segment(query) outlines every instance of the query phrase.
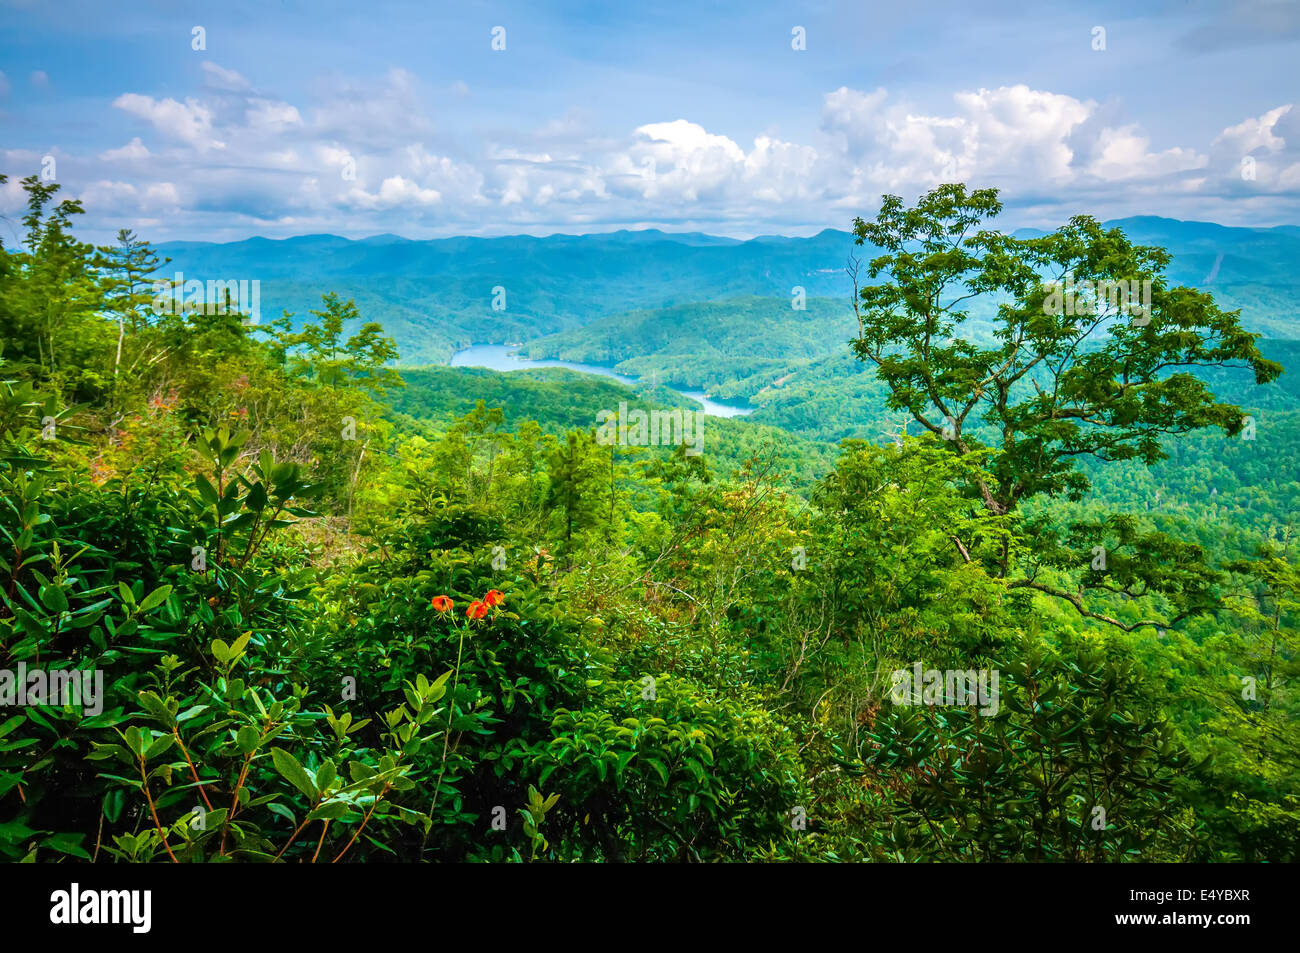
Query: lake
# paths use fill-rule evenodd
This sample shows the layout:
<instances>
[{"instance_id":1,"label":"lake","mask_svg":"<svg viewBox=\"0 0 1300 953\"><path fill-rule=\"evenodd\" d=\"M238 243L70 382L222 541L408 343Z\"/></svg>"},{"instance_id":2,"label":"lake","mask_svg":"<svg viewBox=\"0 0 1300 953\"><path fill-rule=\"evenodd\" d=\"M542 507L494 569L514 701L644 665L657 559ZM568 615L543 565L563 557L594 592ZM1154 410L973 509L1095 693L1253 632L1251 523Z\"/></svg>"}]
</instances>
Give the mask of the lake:
<instances>
[{"instance_id":1,"label":"lake","mask_svg":"<svg viewBox=\"0 0 1300 953\"><path fill-rule=\"evenodd\" d=\"M521 358L513 347L502 345L475 345L453 354L450 366L483 367L496 371L505 372L543 367L558 367L609 378L630 386L638 384L637 378L616 373L611 367L551 359L532 360ZM706 415L728 418L750 414L755 408L746 405L720 402L707 397L702 391L669 388L702 404Z\"/></svg>"}]
</instances>

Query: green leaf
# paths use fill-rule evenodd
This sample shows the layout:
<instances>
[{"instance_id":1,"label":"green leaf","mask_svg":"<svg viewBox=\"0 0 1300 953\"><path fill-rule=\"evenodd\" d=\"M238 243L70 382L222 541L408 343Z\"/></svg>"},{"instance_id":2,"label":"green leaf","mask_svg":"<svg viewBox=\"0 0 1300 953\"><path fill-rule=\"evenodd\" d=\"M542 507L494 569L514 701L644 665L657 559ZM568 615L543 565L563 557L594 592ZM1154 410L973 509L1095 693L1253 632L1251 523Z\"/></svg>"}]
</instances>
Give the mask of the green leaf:
<instances>
[{"instance_id":1,"label":"green leaf","mask_svg":"<svg viewBox=\"0 0 1300 953\"><path fill-rule=\"evenodd\" d=\"M27 720L23 715L14 715L0 725L0 739L8 734Z\"/></svg>"},{"instance_id":2,"label":"green leaf","mask_svg":"<svg viewBox=\"0 0 1300 953\"><path fill-rule=\"evenodd\" d=\"M68 610L68 604L66 594L60 586L53 584L40 587L39 593L42 603L51 611L60 613Z\"/></svg>"},{"instance_id":3,"label":"green leaf","mask_svg":"<svg viewBox=\"0 0 1300 953\"><path fill-rule=\"evenodd\" d=\"M214 506L218 503L219 499L218 493L211 483L207 478L200 474L194 477L194 484L203 502L209 506Z\"/></svg>"},{"instance_id":4,"label":"green leaf","mask_svg":"<svg viewBox=\"0 0 1300 953\"><path fill-rule=\"evenodd\" d=\"M376 773L374 769L362 762L352 760L348 762L349 775L352 779L353 783L359 783L374 777Z\"/></svg>"},{"instance_id":5,"label":"green leaf","mask_svg":"<svg viewBox=\"0 0 1300 953\"><path fill-rule=\"evenodd\" d=\"M276 814L284 817L292 824L296 826L297 822L294 814L287 806L277 803L268 803L267 809Z\"/></svg>"},{"instance_id":6,"label":"green leaf","mask_svg":"<svg viewBox=\"0 0 1300 953\"><path fill-rule=\"evenodd\" d=\"M309 774L299 761L289 752L281 748L272 748L271 753L274 766L281 775L293 784L311 800L315 801L317 794L316 788Z\"/></svg>"},{"instance_id":7,"label":"green leaf","mask_svg":"<svg viewBox=\"0 0 1300 953\"><path fill-rule=\"evenodd\" d=\"M669 775L667 767L660 761L656 759L646 758L645 761L653 767L662 779L665 785L668 783Z\"/></svg>"},{"instance_id":8,"label":"green leaf","mask_svg":"<svg viewBox=\"0 0 1300 953\"><path fill-rule=\"evenodd\" d=\"M318 790L322 792L328 789L337 776L337 769L332 761L326 760L316 772L315 781L315 785Z\"/></svg>"},{"instance_id":9,"label":"green leaf","mask_svg":"<svg viewBox=\"0 0 1300 953\"><path fill-rule=\"evenodd\" d=\"M146 612L158 607L166 600L174 588L170 585L163 585L149 594L139 603L139 612Z\"/></svg>"},{"instance_id":10,"label":"green leaf","mask_svg":"<svg viewBox=\"0 0 1300 953\"><path fill-rule=\"evenodd\" d=\"M343 816L349 811L349 805L343 800L332 800L322 804L310 812L308 816L308 820L333 820Z\"/></svg>"},{"instance_id":11,"label":"green leaf","mask_svg":"<svg viewBox=\"0 0 1300 953\"><path fill-rule=\"evenodd\" d=\"M159 756L168 750L174 743L174 736L170 734L162 734L150 744L145 753L146 760Z\"/></svg>"},{"instance_id":12,"label":"green leaf","mask_svg":"<svg viewBox=\"0 0 1300 953\"><path fill-rule=\"evenodd\" d=\"M239 728L236 734L236 742L241 752L246 755L254 751L257 747L260 741L260 733L253 727L249 725L244 725Z\"/></svg>"},{"instance_id":13,"label":"green leaf","mask_svg":"<svg viewBox=\"0 0 1300 953\"><path fill-rule=\"evenodd\" d=\"M145 741L142 734L141 729L135 726L130 726L124 733L124 739L128 748L138 757L142 755L145 749Z\"/></svg>"}]
</instances>

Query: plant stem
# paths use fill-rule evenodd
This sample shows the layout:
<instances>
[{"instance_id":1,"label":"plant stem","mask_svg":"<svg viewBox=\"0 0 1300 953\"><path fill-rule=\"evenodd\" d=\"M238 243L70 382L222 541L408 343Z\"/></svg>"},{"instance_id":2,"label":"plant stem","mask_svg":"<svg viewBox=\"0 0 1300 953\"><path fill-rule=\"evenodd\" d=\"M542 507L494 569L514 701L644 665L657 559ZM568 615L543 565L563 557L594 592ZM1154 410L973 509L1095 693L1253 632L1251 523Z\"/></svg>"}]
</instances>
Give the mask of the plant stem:
<instances>
[{"instance_id":1,"label":"plant stem","mask_svg":"<svg viewBox=\"0 0 1300 953\"><path fill-rule=\"evenodd\" d=\"M323 823L322 833L312 860L313 865L317 861L327 832L330 821L329 819L325 819Z\"/></svg>"},{"instance_id":2,"label":"plant stem","mask_svg":"<svg viewBox=\"0 0 1300 953\"><path fill-rule=\"evenodd\" d=\"M337 863L348 851L361 833L373 814L378 804L389 789L390 785L386 782L383 788L369 809L352 837L331 863Z\"/></svg>"},{"instance_id":3,"label":"plant stem","mask_svg":"<svg viewBox=\"0 0 1300 953\"><path fill-rule=\"evenodd\" d=\"M149 790L145 763L143 758L140 759L140 767L142 778L142 789L147 801L156 827L160 835L161 841L166 851L173 863L179 863L168 843L164 829L161 823L153 800Z\"/></svg>"},{"instance_id":4,"label":"plant stem","mask_svg":"<svg viewBox=\"0 0 1300 953\"><path fill-rule=\"evenodd\" d=\"M440 787L444 776L448 753L451 725L454 713L455 697L462 657L465 627L461 626L457 659L453 677L453 686L449 697L447 726L444 731L444 746L441 758L440 769L428 816L431 823L440 791ZM420 855L422 857L432 825L426 830L421 842Z\"/></svg>"},{"instance_id":5,"label":"plant stem","mask_svg":"<svg viewBox=\"0 0 1300 953\"><path fill-rule=\"evenodd\" d=\"M178 731L174 726L173 733L177 743L180 748L203 799L209 811L214 810L213 806L199 777L190 756L179 735Z\"/></svg>"}]
</instances>

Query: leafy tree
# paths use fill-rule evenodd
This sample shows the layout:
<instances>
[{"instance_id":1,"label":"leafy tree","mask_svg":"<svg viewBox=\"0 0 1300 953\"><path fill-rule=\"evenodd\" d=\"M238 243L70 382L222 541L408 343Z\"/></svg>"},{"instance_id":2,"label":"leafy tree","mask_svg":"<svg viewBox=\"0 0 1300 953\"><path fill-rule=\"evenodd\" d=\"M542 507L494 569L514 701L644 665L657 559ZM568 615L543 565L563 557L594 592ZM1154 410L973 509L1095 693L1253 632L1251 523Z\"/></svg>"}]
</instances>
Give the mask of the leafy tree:
<instances>
[{"instance_id":1,"label":"leafy tree","mask_svg":"<svg viewBox=\"0 0 1300 953\"><path fill-rule=\"evenodd\" d=\"M1258 383L1273 381L1283 368L1259 354L1256 337L1241 329L1238 312L1221 312L1208 293L1169 285L1163 273L1170 256L1161 249L1134 245L1117 229L1106 231L1094 219L1081 215L1051 234L1037 238L1017 238L977 227L1002 209L995 190L968 191L961 184L940 186L908 209L898 196L886 196L875 222L854 221L857 244L871 243L881 252L869 261L866 276L888 280L856 289L859 327L853 349L890 388L890 409L906 411L922 426L964 454L986 445L969 431L976 421L999 452L990 465L992 479L978 483L986 508L1001 515L1037 494L1081 496L1089 486L1075 460L1090 454L1110 461L1138 458L1149 465L1164 458L1160 437L1217 425L1233 436L1242 430L1244 414L1238 406L1218 402L1205 384L1184 369L1238 364L1251 368ZM1128 317L1129 304L1098 293L1099 285L1150 282L1150 315ZM987 344L960 335L973 300L995 298L998 309ZM1080 290L1074 308L1052 308L1050 282L1063 282L1068 274Z\"/></svg>"},{"instance_id":2,"label":"leafy tree","mask_svg":"<svg viewBox=\"0 0 1300 953\"><path fill-rule=\"evenodd\" d=\"M874 222L855 220L855 239L880 251L867 263L866 278L886 280L858 287L854 264L858 333L852 348L889 388L889 408L903 411L962 456L993 448L987 475L974 481L985 509L994 517L1015 512L1023 502L1041 496L1080 499L1090 486L1079 459L1092 456L1107 461L1138 459L1150 466L1165 457L1162 438L1214 425L1235 436L1248 421L1241 407L1219 401L1190 369L1238 364L1248 368L1261 385L1278 377L1282 366L1261 356L1254 336L1241 329L1238 313L1221 311L1208 293L1169 284L1163 273L1170 256L1161 249L1134 245L1118 229L1105 230L1091 217L1079 216L1047 236L1022 239L979 227L1002 209L995 190L974 190L955 184L938 187L907 208L898 196L886 196ZM1014 585L1067 598L1085 615L1129 628L1159 620L1126 623L1086 606L1082 593L1097 586L1093 577L1079 578L1075 593L1037 575L1034 545L1017 573L1015 541L1007 531L993 567ZM1179 582L1159 572L1135 572L1136 578L1110 586L1127 597L1174 592ZM983 341L966 328L975 301L990 300L997 311ZM1119 281L1127 288L1150 286L1149 313L1132 314L1132 300L1118 296ZM1061 308L1051 300L1068 278L1078 293ZM1151 551L1175 548L1153 533L1136 542ZM1193 587L1203 591L1213 580L1204 575ZM1180 605L1176 619L1201 606ZM1041 524L1029 540L1044 539Z\"/></svg>"},{"instance_id":3,"label":"leafy tree","mask_svg":"<svg viewBox=\"0 0 1300 953\"><path fill-rule=\"evenodd\" d=\"M278 335L281 345L296 356L289 364L295 372L334 389L342 384L362 387L372 391L381 391L401 385L400 376L388 366L398 355L392 340L384 336L382 326L375 322L364 322L354 334L344 339L345 327L360 323L360 314L353 300L342 301L337 294L330 292L323 295L324 309L309 312L318 319L318 323L308 323L298 333L286 332Z\"/></svg>"},{"instance_id":4,"label":"leafy tree","mask_svg":"<svg viewBox=\"0 0 1300 953\"><path fill-rule=\"evenodd\" d=\"M106 308L106 283L101 271L102 261L93 245L77 240L72 233L72 219L84 211L79 201L66 199L55 202L60 185L44 183L35 175L22 179L28 207L21 221L25 229L22 249L8 253L1 281L0 339L5 341L7 358L17 367L29 367L44 380L56 380L69 387L77 399L92 397L104 390L108 332L95 318Z\"/></svg>"},{"instance_id":5,"label":"leafy tree","mask_svg":"<svg viewBox=\"0 0 1300 953\"><path fill-rule=\"evenodd\" d=\"M140 239L131 230L121 229L117 234L117 245L102 250L103 264L108 276L108 300L113 312L117 315L118 331L116 346L112 365L114 378L118 376L129 326L132 335L138 334L141 325L149 323L151 308L154 298L151 276L170 262L169 258L160 259L149 243Z\"/></svg>"},{"instance_id":6,"label":"leafy tree","mask_svg":"<svg viewBox=\"0 0 1300 953\"><path fill-rule=\"evenodd\" d=\"M565 547L573 547L575 534L596 524L600 513L601 461L594 434L575 430L569 432L564 441L551 452L547 460L549 486L546 505L557 513Z\"/></svg>"},{"instance_id":7,"label":"leafy tree","mask_svg":"<svg viewBox=\"0 0 1300 953\"><path fill-rule=\"evenodd\" d=\"M1191 762L1176 743L1166 717L1154 705L1132 660L1112 656L1103 646L1068 643L1056 650L1030 643L1000 664L999 715L987 718L971 707L890 706L875 723L859 751L878 785L900 780L906 791L891 806L894 823L885 831L885 848L895 860L1119 861L1139 856L1169 860L1190 859L1195 825L1187 813L1171 811L1167 803L1179 774L1188 770Z\"/></svg>"}]
</instances>

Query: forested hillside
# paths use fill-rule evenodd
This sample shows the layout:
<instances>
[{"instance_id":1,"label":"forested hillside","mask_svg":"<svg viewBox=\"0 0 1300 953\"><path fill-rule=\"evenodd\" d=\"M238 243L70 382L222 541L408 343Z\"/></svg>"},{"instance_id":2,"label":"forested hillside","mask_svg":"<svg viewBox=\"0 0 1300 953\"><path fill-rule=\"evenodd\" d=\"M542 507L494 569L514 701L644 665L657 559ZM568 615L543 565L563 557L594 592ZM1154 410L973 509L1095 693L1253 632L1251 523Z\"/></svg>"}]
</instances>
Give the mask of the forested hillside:
<instances>
[{"instance_id":1,"label":"forested hillside","mask_svg":"<svg viewBox=\"0 0 1300 953\"><path fill-rule=\"evenodd\" d=\"M417 242L388 235L353 242L329 234L276 241L258 238L228 244L166 243L158 251L174 260L168 271L203 280L253 274L261 275L262 311L272 317L287 309L300 315L315 305L324 286L356 301L368 318L381 321L395 339L407 364L444 363L455 350L476 343L513 343L585 324L603 315L748 294L789 294L792 286L805 286L809 295L840 293L848 236L829 230L807 240L759 239L743 242L694 234L670 234L651 229L602 235L441 239Z\"/></svg>"},{"instance_id":2,"label":"forested hillside","mask_svg":"<svg viewBox=\"0 0 1300 953\"><path fill-rule=\"evenodd\" d=\"M392 294L319 284L331 254L355 263L356 244L321 237L299 258L245 243L250 260L234 270L301 296L291 319L255 322L224 306L159 311L150 282L177 269L132 233L101 249L76 238L80 205L32 175L20 241L0 253L0 672L50 675L0 686L0 859L67 862L654 861L1295 861L1300 845L1298 443L1294 345L1257 339L1276 314L1247 323L1209 286L1187 286L1162 250L1084 216L1041 236L997 232L997 193L943 185L911 205L887 196L876 218L818 237L837 272L817 287L796 242L731 243L631 235L510 245L511 287L557 288L592 256L605 278L567 299L513 296L507 325L483 310L497 280L479 239L440 244L445 282L413 263L429 245L390 238L365 243L370 275L409 274L448 319L413 356L401 346L421 326L414 310L391 323ZM662 337L655 354L697 360L681 380L748 395L774 340L800 368L789 382L753 392L754 418L704 421L698 455L685 441L602 441L597 420L610 410L683 411L669 391L633 389L573 372L408 368L465 342L589 325L571 341L612 348L601 314ZM1045 278L1139 278L1153 283L1151 320L1137 323L1095 301L1066 315L1045 307ZM771 264L772 297L807 283L808 309L743 339ZM849 251L860 256L856 299L827 301ZM84 675L101 689L51 705L54 678ZM226 250L195 245L195 261L227 268ZM697 268L695 254L727 263L735 282ZM731 364L691 349L708 336ZM965 294L1001 303L965 309ZM635 347L601 359L637 360Z\"/></svg>"},{"instance_id":3,"label":"forested hillside","mask_svg":"<svg viewBox=\"0 0 1300 953\"><path fill-rule=\"evenodd\" d=\"M475 343L516 343L592 325L591 333L575 333L532 346L529 354L601 362L615 356L640 358L628 373L657 368L678 372L683 383L709 379L707 359L759 356L771 361L798 361L842 350L849 325L846 269L851 254L865 261L871 250L855 246L849 232L829 228L810 238L758 238L745 242L694 233L670 233L651 229L579 236L461 238L414 241L389 235L351 241L330 234L216 244L198 242L164 243L158 251L173 260L166 275L204 280L259 275L265 320L288 310L305 315L326 288L356 301L366 319L380 321L397 342L404 365L445 363L455 350ZM1242 308L1245 328L1283 339L1298 336L1296 259L1300 256L1300 234L1289 228L1253 229L1147 217L1110 222L1143 243L1166 248L1174 255L1167 272L1176 283L1211 290L1226 308ZM725 365L719 379L732 395L747 395L780 376L764 379L770 364L756 360L748 365ZM682 329L673 339L672 361L658 359L664 327ZM991 326L993 305L976 303L985 327ZM808 310L792 307L799 288Z\"/></svg>"},{"instance_id":4,"label":"forested hillside","mask_svg":"<svg viewBox=\"0 0 1300 953\"><path fill-rule=\"evenodd\" d=\"M503 410L503 425L510 430L524 420L538 424L543 432L561 436L573 429L590 429L601 410L618 408L623 401L630 409L681 408L696 413L700 404L664 387L633 389L606 379L557 368L542 368L504 374L480 368L429 367L403 370L405 386L388 397L393 410L410 418L404 423L413 430L427 431L429 424L469 413L480 403ZM786 484L807 489L833 466L835 451L833 445L749 420L709 417L706 423L707 447L703 455L713 471L726 477L740 471L758 456L777 468ZM672 455L671 447L634 448L648 455Z\"/></svg>"}]
</instances>

